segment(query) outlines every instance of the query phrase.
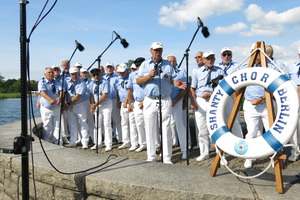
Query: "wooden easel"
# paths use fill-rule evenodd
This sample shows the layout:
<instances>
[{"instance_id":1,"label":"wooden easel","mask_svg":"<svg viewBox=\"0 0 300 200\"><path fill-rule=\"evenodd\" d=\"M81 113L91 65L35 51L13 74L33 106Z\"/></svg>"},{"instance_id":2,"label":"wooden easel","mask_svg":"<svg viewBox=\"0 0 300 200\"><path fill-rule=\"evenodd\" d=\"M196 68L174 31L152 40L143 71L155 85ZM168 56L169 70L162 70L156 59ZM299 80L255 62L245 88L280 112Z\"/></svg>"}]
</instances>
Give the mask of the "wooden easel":
<instances>
[{"instance_id":1,"label":"wooden easel","mask_svg":"<svg viewBox=\"0 0 300 200\"><path fill-rule=\"evenodd\" d=\"M278 152L274 159L274 167L276 183L278 193L284 193L283 187L282 174L281 169L284 169L283 160L285 160L287 156L283 154L281 153L283 152ZM258 48L262 49L265 53L265 44L262 40L261 42L256 42L254 48L255 49L257 49L252 55L248 64L248 68L253 67L258 56L260 57L261 63L261 67L267 67L267 60L265 56ZM237 93L233 108L228 120L227 127L231 131L236 116L238 112L240 107L240 103L244 94L246 88L241 88L241 89L237 91ZM266 105L268 113L269 126L270 128L273 124L275 120L275 115L273 107L272 97L270 92L266 89L265 95ZM210 173L210 175L214 177L216 175L217 171L217 170L220 166L220 158L219 154L216 154ZM221 155L223 152L221 149L220 151Z\"/></svg>"}]
</instances>

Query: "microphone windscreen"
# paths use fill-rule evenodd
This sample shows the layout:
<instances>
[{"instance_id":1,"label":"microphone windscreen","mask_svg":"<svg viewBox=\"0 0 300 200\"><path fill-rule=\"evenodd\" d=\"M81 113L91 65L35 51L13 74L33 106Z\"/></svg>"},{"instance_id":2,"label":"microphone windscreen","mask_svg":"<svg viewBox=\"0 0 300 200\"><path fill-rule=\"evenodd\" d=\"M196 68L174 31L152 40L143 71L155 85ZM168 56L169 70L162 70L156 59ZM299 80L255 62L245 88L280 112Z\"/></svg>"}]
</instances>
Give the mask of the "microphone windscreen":
<instances>
[{"instance_id":1,"label":"microphone windscreen","mask_svg":"<svg viewBox=\"0 0 300 200\"><path fill-rule=\"evenodd\" d=\"M120 42L124 48L127 48L129 45L129 43L124 39L123 38Z\"/></svg>"},{"instance_id":2,"label":"microphone windscreen","mask_svg":"<svg viewBox=\"0 0 300 200\"><path fill-rule=\"evenodd\" d=\"M79 43L78 42L77 47L79 51L83 51L84 49L84 47Z\"/></svg>"},{"instance_id":3,"label":"microphone windscreen","mask_svg":"<svg viewBox=\"0 0 300 200\"><path fill-rule=\"evenodd\" d=\"M201 31L204 37L206 38L210 36L210 34L207 27L205 26L203 26L202 31Z\"/></svg>"}]
</instances>

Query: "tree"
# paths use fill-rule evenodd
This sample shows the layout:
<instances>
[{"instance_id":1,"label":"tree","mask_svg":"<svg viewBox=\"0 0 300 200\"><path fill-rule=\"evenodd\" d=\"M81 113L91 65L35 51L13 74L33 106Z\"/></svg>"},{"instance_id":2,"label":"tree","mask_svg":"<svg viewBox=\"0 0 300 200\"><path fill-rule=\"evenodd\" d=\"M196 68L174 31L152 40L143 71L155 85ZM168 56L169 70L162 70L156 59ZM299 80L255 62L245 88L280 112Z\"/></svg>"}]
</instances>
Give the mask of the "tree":
<instances>
[{"instance_id":1,"label":"tree","mask_svg":"<svg viewBox=\"0 0 300 200\"><path fill-rule=\"evenodd\" d=\"M4 78L0 73L0 83L3 83L4 82Z\"/></svg>"}]
</instances>

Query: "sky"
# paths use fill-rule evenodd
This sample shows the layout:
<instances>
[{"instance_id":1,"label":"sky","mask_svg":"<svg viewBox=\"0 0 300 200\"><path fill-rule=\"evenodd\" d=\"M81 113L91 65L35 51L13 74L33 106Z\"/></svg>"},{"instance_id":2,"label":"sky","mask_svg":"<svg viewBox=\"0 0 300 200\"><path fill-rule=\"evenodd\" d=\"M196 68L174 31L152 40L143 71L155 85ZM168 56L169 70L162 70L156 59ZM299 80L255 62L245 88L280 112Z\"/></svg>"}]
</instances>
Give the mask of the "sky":
<instances>
[{"instance_id":1,"label":"sky","mask_svg":"<svg viewBox=\"0 0 300 200\"><path fill-rule=\"evenodd\" d=\"M282 61L287 65L299 60L298 51L300 44L300 5L298 0L229 0L225 1L221 0L139 0L58 0L57 4L45 19L40 23L31 36L29 44L30 66L30 79L38 81L43 77L44 68L55 64L60 65L61 60L70 58L75 48L75 39L86 48L81 52L77 50L71 62L71 66L78 62L88 69L101 54L101 65L111 62L115 64L125 63L138 57L150 58L149 50L152 42L161 42L164 47L163 57L170 54L175 55L179 63L187 50L189 56L188 67L189 72L196 67L195 56L198 51L213 51L216 55L216 64L221 61L220 51L224 47L230 48L233 52L233 60L239 63L249 56L251 45L256 42L262 41L273 46L274 50L274 57ZM0 74L5 79L20 79L20 7L19 0L1 0L0 15L0 53L1 69ZM27 37L47 0L30 0L26 7L27 19ZM205 26L209 28L210 37L204 38L200 29L189 50L187 49L198 26L198 16L202 20ZM115 39L114 30L122 37L126 39L129 44L128 48L123 48L118 39L104 52L107 47ZM49 10L55 0L49 0L45 11ZM186 69L186 60L181 66ZM95 63L91 68L98 67Z\"/></svg>"}]
</instances>

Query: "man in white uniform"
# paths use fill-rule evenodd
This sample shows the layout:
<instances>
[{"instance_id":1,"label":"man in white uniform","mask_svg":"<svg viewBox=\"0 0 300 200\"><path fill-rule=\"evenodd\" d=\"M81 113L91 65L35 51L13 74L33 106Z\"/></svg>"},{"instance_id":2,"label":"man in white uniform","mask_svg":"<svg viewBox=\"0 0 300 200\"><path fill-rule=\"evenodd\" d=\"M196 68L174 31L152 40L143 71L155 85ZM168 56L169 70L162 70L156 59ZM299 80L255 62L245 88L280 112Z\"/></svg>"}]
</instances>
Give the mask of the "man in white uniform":
<instances>
[{"instance_id":1,"label":"man in white uniform","mask_svg":"<svg viewBox=\"0 0 300 200\"><path fill-rule=\"evenodd\" d=\"M182 82L176 78L176 74L174 70L169 61L162 59L163 48L162 44L158 42L153 42L150 48L151 58L143 62L140 67L139 72L139 76L136 80L136 84L143 85L145 98L144 99L144 115L146 136L147 146L147 161L151 162L156 160L156 152L155 143L157 135L157 128L161 123L162 134L161 138L162 142L162 150L163 162L167 164L174 164L171 162L172 152L172 145L170 125L170 121L172 109L171 108L172 104L170 96L171 94L171 84L174 83L174 85L184 90L187 84ZM162 122L159 122L160 106L161 108L161 114ZM161 105L159 105L159 100L161 97Z\"/></svg>"},{"instance_id":2,"label":"man in white uniform","mask_svg":"<svg viewBox=\"0 0 300 200\"><path fill-rule=\"evenodd\" d=\"M52 142L52 141L56 144L58 144L59 132L60 107L59 105L61 100L61 90L62 90L60 82L54 80L54 72L52 68L50 67L46 67L44 75L45 77L40 80L38 84L38 90L40 94L40 110L41 116L43 123L43 139L47 141ZM60 144L62 144L62 140L61 139Z\"/></svg>"}]
</instances>

